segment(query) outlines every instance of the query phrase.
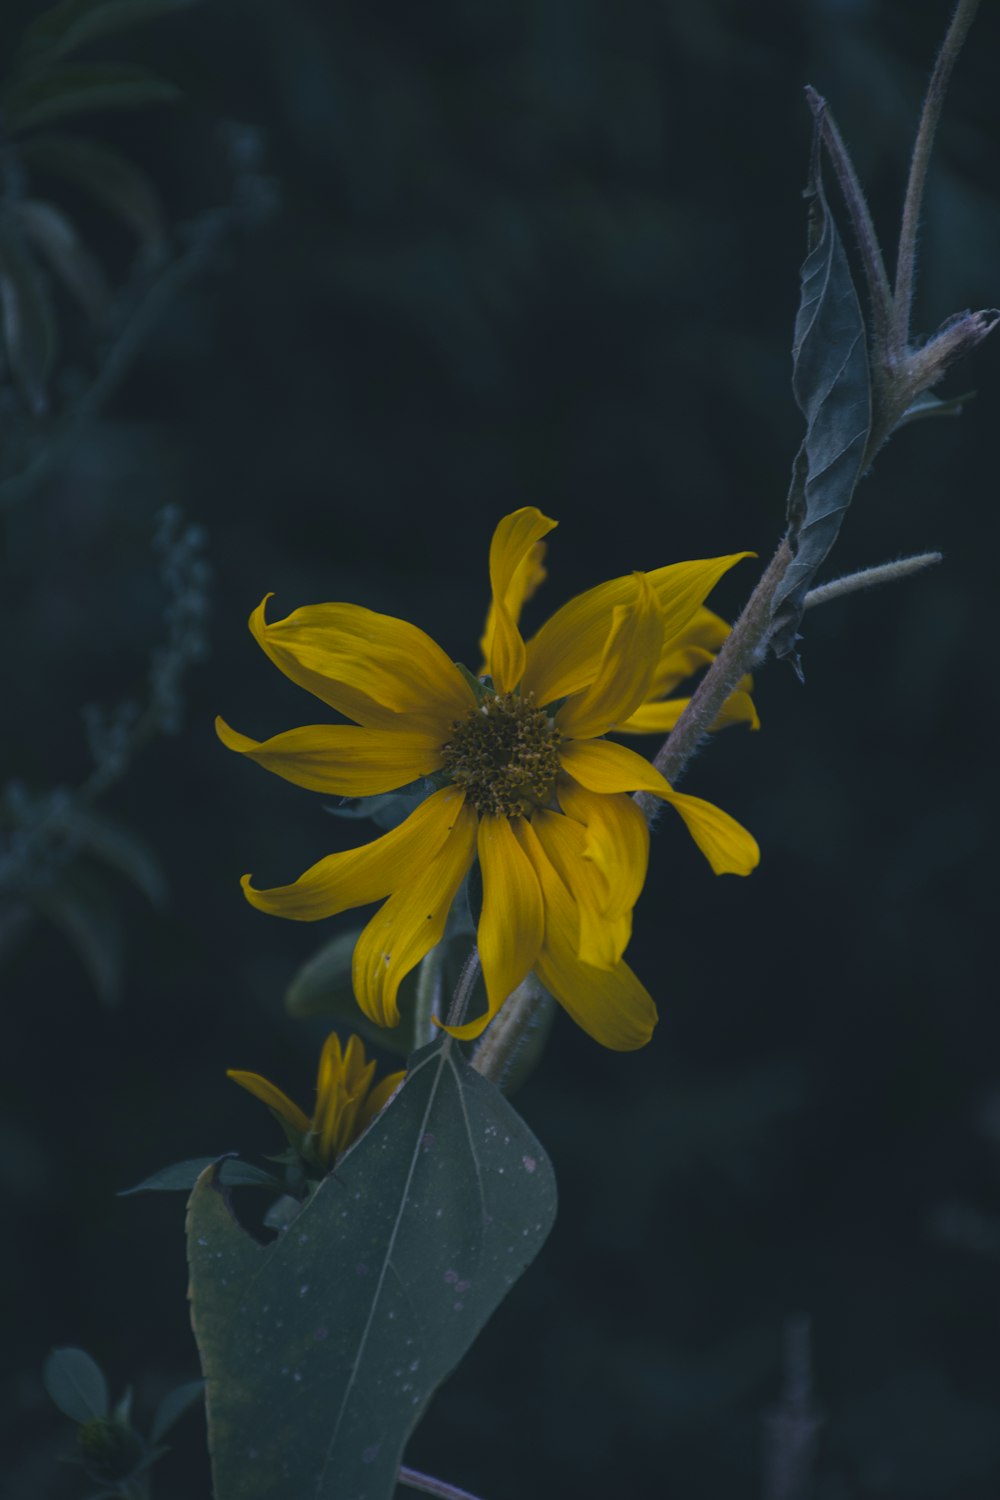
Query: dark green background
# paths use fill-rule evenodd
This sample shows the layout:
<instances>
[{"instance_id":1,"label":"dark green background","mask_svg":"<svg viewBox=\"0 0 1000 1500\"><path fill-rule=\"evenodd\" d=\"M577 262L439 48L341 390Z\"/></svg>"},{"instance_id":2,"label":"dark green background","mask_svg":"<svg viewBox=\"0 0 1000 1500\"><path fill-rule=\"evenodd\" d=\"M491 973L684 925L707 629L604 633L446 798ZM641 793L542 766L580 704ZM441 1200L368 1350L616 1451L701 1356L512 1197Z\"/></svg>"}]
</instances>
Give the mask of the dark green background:
<instances>
[{"instance_id":1,"label":"dark green background","mask_svg":"<svg viewBox=\"0 0 1000 1500\"><path fill-rule=\"evenodd\" d=\"M173 894L163 915L123 893L129 972L118 1008L102 1009L64 941L37 925L2 969L5 1035L1 1113L4 1464L12 1500L80 1495L82 1482L52 1461L70 1436L43 1396L38 1371L52 1344L81 1343L145 1404L197 1371L186 1310L181 1197L115 1199L115 1191L175 1158L278 1147L268 1115L224 1079L227 1065L262 1070L307 1103L322 1027L285 1019L283 986L332 926L280 924L243 903L238 874L280 884L359 831L325 817L320 800L227 755L212 735L215 712L258 738L313 719L313 704L270 666L244 628L250 609L271 589L276 610L345 598L413 620L471 664L487 598L486 548L498 516L528 502L558 518L548 582L527 624L600 578L685 558L775 544L800 423L788 389L810 127L800 88L808 81L831 99L890 247L919 97L948 7L883 0L746 6L737 0L435 0L334 4L221 0L118 45L180 81L182 108L95 120L93 129L145 162L179 221L226 193L217 127L228 118L260 127L281 207L172 304L124 388L44 489L4 519L1 777L74 784L87 772L80 706L132 694L160 625L150 538L156 508L173 501L208 529L215 576L212 656L193 673L183 732L150 748L108 805L160 851ZM911 427L880 458L847 521L834 572L937 546L946 565L890 591L834 605L808 618L804 685L773 663L758 675L761 733L728 732L692 765L684 788L719 802L759 836L763 863L751 880L714 879L675 819L662 820L629 956L662 1010L656 1038L640 1055L609 1055L560 1017L545 1061L517 1103L556 1162L562 1213L548 1246L436 1401L409 1459L492 1500L761 1494L762 1418L780 1395L785 1319L810 1317L821 1430L818 1500L994 1500L1000 1480L1000 1069L994 951L996 458L1000 346L988 344L948 387L980 392L962 420ZM999 300L997 10L988 6L958 71L929 192L916 324L929 332L949 313ZM209 1494L203 1436L190 1416L158 1478L157 1500ZM744 563L713 599L731 615L756 576Z\"/></svg>"}]
</instances>

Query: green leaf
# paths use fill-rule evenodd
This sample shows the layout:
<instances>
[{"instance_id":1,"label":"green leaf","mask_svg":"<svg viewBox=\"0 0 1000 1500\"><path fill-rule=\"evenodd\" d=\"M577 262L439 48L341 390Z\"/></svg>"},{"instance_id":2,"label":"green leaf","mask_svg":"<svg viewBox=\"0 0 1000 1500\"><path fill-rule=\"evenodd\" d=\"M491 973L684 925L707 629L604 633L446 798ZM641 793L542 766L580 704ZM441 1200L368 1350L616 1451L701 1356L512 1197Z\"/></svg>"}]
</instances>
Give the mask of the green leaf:
<instances>
[{"instance_id":1,"label":"green leaf","mask_svg":"<svg viewBox=\"0 0 1000 1500\"><path fill-rule=\"evenodd\" d=\"M808 427L796 459L788 499L789 540L794 556L774 598L775 631L771 642L778 656L797 658L795 647L805 594L835 541L861 472L871 427L870 379L865 325L844 249L824 195L821 172L819 131L815 133L808 195L810 199L809 250L801 271L800 301L793 340L793 390Z\"/></svg>"},{"instance_id":2,"label":"green leaf","mask_svg":"<svg viewBox=\"0 0 1000 1500\"><path fill-rule=\"evenodd\" d=\"M960 415L968 402L974 398L975 392L971 391L957 397L945 399L939 398L929 391L925 391L908 407L896 424L894 431L909 423L929 417L950 417Z\"/></svg>"},{"instance_id":3,"label":"green leaf","mask_svg":"<svg viewBox=\"0 0 1000 1500\"><path fill-rule=\"evenodd\" d=\"M52 1351L46 1361L43 1371L43 1382L47 1392L54 1403L67 1417L81 1424L96 1419L107 1419L109 1408L109 1394L106 1379L100 1367L84 1350L74 1347L63 1347Z\"/></svg>"},{"instance_id":4,"label":"green leaf","mask_svg":"<svg viewBox=\"0 0 1000 1500\"><path fill-rule=\"evenodd\" d=\"M71 220L55 205L44 200L24 199L16 203L11 210L18 222L25 237L48 263L51 269L72 296L77 300L93 324L101 326L106 320L111 298L110 288L99 264L82 242Z\"/></svg>"},{"instance_id":5,"label":"green leaf","mask_svg":"<svg viewBox=\"0 0 1000 1500\"><path fill-rule=\"evenodd\" d=\"M159 859L146 842L133 832L100 812L74 805L72 816L72 832L82 851L102 861L127 879L143 893L154 907L162 907L167 901L167 884Z\"/></svg>"},{"instance_id":6,"label":"green leaf","mask_svg":"<svg viewBox=\"0 0 1000 1500\"><path fill-rule=\"evenodd\" d=\"M156 1446L169 1430L184 1413L191 1406L203 1396L205 1385L204 1380L200 1379L182 1385L171 1392L161 1401L155 1414L150 1434L150 1441Z\"/></svg>"},{"instance_id":7,"label":"green leaf","mask_svg":"<svg viewBox=\"0 0 1000 1500\"><path fill-rule=\"evenodd\" d=\"M258 1245L236 1223L210 1169L200 1178L189 1203L188 1224L192 1318L205 1375L215 1500L272 1500L275 1495L310 1496L312 1500L392 1500L404 1444L441 1381L459 1362L490 1315L541 1247L554 1221L556 1201L552 1168L534 1137L496 1088L470 1069L448 1036L413 1056L407 1080L388 1107L322 1183L287 1231L267 1246Z\"/></svg>"},{"instance_id":8,"label":"green leaf","mask_svg":"<svg viewBox=\"0 0 1000 1500\"><path fill-rule=\"evenodd\" d=\"M47 381L55 357L57 342L57 328L48 289L17 234L9 225L0 222L0 306L7 357L15 380L35 415L43 415L48 408Z\"/></svg>"},{"instance_id":9,"label":"green leaf","mask_svg":"<svg viewBox=\"0 0 1000 1500\"><path fill-rule=\"evenodd\" d=\"M20 148L20 155L31 171L48 174L72 182L108 208L150 248L158 247L164 240L164 217L158 196L148 176L116 151L100 143L63 133L53 132L27 140Z\"/></svg>"},{"instance_id":10,"label":"green leaf","mask_svg":"<svg viewBox=\"0 0 1000 1500\"><path fill-rule=\"evenodd\" d=\"M369 819L384 830L390 830L401 824L437 787L432 778L423 777L407 786L391 792L346 800L340 804L326 804L324 810L336 817L351 819Z\"/></svg>"},{"instance_id":11,"label":"green leaf","mask_svg":"<svg viewBox=\"0 0 1000 1500\"><path fill-rule=\"evenodd\" d=\"M242 1186L260 1186L279 1192L284 1192L284 1182L267 1171L235 1158L203 1157L172 1164L161 1169L134 1186L116 1193L118 1197L128 1196L145 1191L190 1191L206 1168L218 1166L222 1183L227 1187Z\"/></svg>"},{"instance_id":12,"label":"green leaf","mask_svg":"<svg viewBox=\"0 0 1000 1500\"><path fill-rule=\"evenodd\" d=\"M126 1427L131 1425L133 1398L133 1389L130 1384L125 1390L119 1400L114 1407L113 1420L121 1425Z\"/></svg>"},{"instance_id":13,"label":"green leaf","mask_svg":"<svg viewBox=\"0 0 1000 1500\"><path fill-rule=\"evenodd\" d=\"M173 102L180 96L177 88L138 64L73 63L47 71L44 75L22 79L7 90L3 96L2 109L7 130L12 133L31 129L58 119L89 112L132 108L152 104Z\"/></svg>"},{"instance_id":14,"label":"green leaf","mask_svg":"<svg viewBox=\"0 0 1000 1500\"><path fill-rule=\"evenodd\" d=\"M63 0L58 4L45 11L27 27L22 40L22 55L35 62L41 52L47 57L68 55L102 36L151 21L161 15L189 8L197 0Z\"/></svg>"},{"instance_id":15,"label":"green leaf","mask_svg":"<svg viewBox=\"0 0 1000 1500\"><path fill-rule=\"evenodd\" d=\"M92 874L71 866L60 873L58 880L31 893L32 902L70 941L102 1002L113 1005L119 997L122 969L122 937L114 905L103 883Z\"/></svg>"}]
</instances>

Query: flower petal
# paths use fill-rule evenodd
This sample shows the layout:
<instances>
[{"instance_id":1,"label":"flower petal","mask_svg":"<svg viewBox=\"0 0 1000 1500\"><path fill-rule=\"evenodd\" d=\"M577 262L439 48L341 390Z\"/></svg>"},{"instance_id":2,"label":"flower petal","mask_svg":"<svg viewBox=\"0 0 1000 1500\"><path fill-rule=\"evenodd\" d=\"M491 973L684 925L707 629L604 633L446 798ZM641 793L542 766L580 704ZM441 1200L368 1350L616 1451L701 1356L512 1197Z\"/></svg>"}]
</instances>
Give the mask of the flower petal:
<instances>
[{"instance_id":1,"label":"flower petal","mask_svg":"<svg viewBox=\"0 0 1000 1500\"><path fill-rule=\"evenodd\" d=\"M515 625L519 625L520 617L524 603L531 599L548 574L543 562L547 544L543 541L537 541L525 554L515 570L506 597L506 605ZM488 673L488 663L495 625L496 605L491 601L483 634L479 643L483 664L480 669L480 676Z\"/></svg>"},{"instance_id":2,"label":"flower petal","mask_svg":"<svg viewBox=\"0 0 1000 1500\"><path fill-rule=\"evenodd\" d=\"M308 1133L311 1127L311 1122L304 1112L276 1086L256 1073L230 1069L226 1075L263 1102L275 1113L287 1122L295 1130L304 1135Z\"/></svg>"},{"instance_id":3,"label":"flower petal","mask_svg":"<svg viewBox=\"0 0 1000 1500\"><path fill-rule=\"evenodd\" d=\"M626 720L648 697L663 638L663 617L659 602L645 574L633 574L636 586L634 599L627 606L618 606L612 611L611 626L595 679L582 693L570 697L555 716L555 723L560 732L571 738L591 738L604 734L620 721Z\"/></svg>"},{"instance_id":4,"label":"flower petal","mask_svg":"<svg viewBox=\"0 0 1000 1500\"><path fill-rule=\"evenodd\" d=\"M485 816L479 821L478 850L483 882L483 902L477 938L488 1002L487 1011L464 1024L444 1028L461 1041L478 1037L535 964L544 934L544 913L540 888L532 865L517 840L512 821L502 816Z\"/></svg>"},{"instance_id":5,"label":"flower petal","mask_svg":"<svg viewBox=\"0 0 1000 1500\"><path fill-rule=\"evenodd\" d=\"M287 731L260 743L233 730L220 718L216 719L216 732L224 744L270 771L295 784L311 790L344 796L364 796L394 790L440 768L442 761L440 736L405 728L406 716L400 716L400 726L389 729L364 728L353 725L313 725Z\"/></svg>"},{"instance_id":6,"label":"flower petal","mask_svg":"<svg viewBox=\"0 0 1000 1500\"><path fill-rule=\"evenodd\" d=\"M559 756L563 769L590 791L607 794L645 790L669 800L672 791L662 774L646 759L631 749L605 740L569 740L560 745Z\"/></svg>"},{"instance_id":7,"label":"flower petal","mask_svg":"<svg viewBox=\"0 0 1000 1500\"><path fill-rule=\"evenodd\" d=\"M576 905L578 918L576 954L585 963L603 969L613 968L619 962L631 936L631 908L608 917L608 890L606 881L595 863L586 856L586 835L580 824L561 814L541 810L532 818L532 826L545 853Z\"/></svg>"},{"instance_id":8,"label":"flower petal","mask_svg":"<svg viewBox=\"0 0 1000 1500\"><path fill-rule=\"evenodd\" d=\"M526 663L522 679L522 691L532 691L540 706L586 688L597 675L614 608L628 603L632 593L632 574L597 586L567 603L546 622L526 646ZM755 554L745 552L717 558L676 564L652 571L647 575L664 615L664 645L681 634L718 579L738 561Z\"/></svg>"},{"instance_id":9,"label":"flower petal","mask_svg":"<svg viewBox=\"0 0 1000 1500\"><path fill-rule=\"evenodd\" d=\"M709 862L714 874L749 875L759 862L760 852L756 840L742 825L718 807L702 799L672 791L666 799L682 817L692 837Z\"/></svg>"},{"instance_id":10,"label":"flower petal","mask_svg":"<svg viewBox=\"0 0 1000 1500\"><path fill-rule=\"evenodd\" d=\"M360 1135L389 1101L406 1077L405 1069L388 1075L372 1088L367 1097L361 1110L356 1133Z\"/></svg>"},{"instance_id":11,"label":"flower petal","mask_svg":"<svg viewBox=\"0 0 1000 1500\"><path fill-rule=\"evenodd\" d=\"M634 800L626 794L600 795L591 792L568 777L560 780L557 794L560 805L569 818L579 823L585 831L585 854L603 874L607 889L605 912L608 917L620 916L631 911L640 895L647 871L650 837L646 819Z\"/></svg>"},{"instance_id":12,"label":"flower petal","mask_svg":"<svg viewBox=\"0 0 1000 1500\"><path fill-rule=\"evenodd\" d=\"M409 879L412 869L424 867L440 850L462 812L465 793L460 789L449 785L428 796L399 827L358 848L326 856L290 885L263 890L253 889L248 874L242 879L244 894L253 906L271 914L301 921L314 921L382 899Z\"/></svg>"},{"instance_id":13,"label":"flower petal","mask_svg":"<svg viewBox=\"0 0 1000 1500\"><path fill-rule=\"evenodd\" d=\"M463 805L439 851L427 863L408 865L404 884L398 884L393 894L377 911L359 937L354 953L352 970L355 995L364 1013L379 1026L395 1026L400 1019L396 998L400 982L442 937L449 909L472 860L475 846L477 817L472 808Z\"/></svg>"},{"instance_id":14,"label":"flower petal","mask_svg":"<svg viewBox=\"0 0 1000 1500\"><path fill-rule=\"evenodd\" d=\"M495 529L490 548L489 567L492 592L492 610L488 618L485 657L488 671L498 692L511 692L520 681L524 666L525 650L517 620L523 593L518 597L518 576L536 543L556 526L556 522L545 516L534 506L520 508L502 519Z\"/></svg>"},{"instance_id":15,"label":"flower petal","mask_svg":"<svg viewBox=\"0 0 1000 1500\"><path fill-rule=\"evenodd\" d=\"M540 980L576 1023L604 1047L619 1051L633 1050L648 1043L657 1019L656 1007L646 990L623 961L611 969L598 969L581 961L576 952L577 920L575 905L527 820L522 820L516 834L535 868L545 903L545 938L535 969Z\"/></svg>"},{"instance_id":16,"label":"flower petal","mask_svg":"<svg viewBox=\"0 0 1000 1500\"><path fill-rule=\"evenodd\" d=\"M615 733L646 734L650 733L665 734L671 732L690 701L689 697L644 703L626 722L616 724ZM747 724L751 730L759 730L760 722L754 703L748 691L736 690L726 701L710 728L712 732L738 724Z\"/></svg>"},{"instance_id":17,"label":"flower petal","mask_svg":"<svg viewBox=\"0 0 1000 1500\"><path fill-rule=\"evenodd\" d=\"M417 715L428 729L438 724L444 727L476 705L473 692L455 665L428 635L413 624L351 604L331 603L302 607L280 621L267 623L264 616L269 594L250 617L250 629L266 654L286 676L343 714L368 728L390 727L399 713Z\"/></svg>"}]
</instances>

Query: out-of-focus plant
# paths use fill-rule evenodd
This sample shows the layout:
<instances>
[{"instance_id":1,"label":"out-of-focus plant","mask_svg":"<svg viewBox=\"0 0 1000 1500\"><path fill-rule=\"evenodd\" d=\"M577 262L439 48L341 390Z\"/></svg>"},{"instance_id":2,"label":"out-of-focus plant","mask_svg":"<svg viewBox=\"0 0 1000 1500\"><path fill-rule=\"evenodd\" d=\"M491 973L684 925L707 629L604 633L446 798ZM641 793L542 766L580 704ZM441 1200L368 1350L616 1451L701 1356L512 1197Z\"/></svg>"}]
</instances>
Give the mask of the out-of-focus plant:
<instances>
[{"instance_id":1,"label":"out-of-focus plant","mask_svg":"<svg viewBox=\"0 0 1000 1500\"><path fill-rule=\"evenodd\" d=\"M179 1419L201 1396L204 1384L201 1380L191 1381L170 1391L158 1404L147 1435L136 1427L132 1418L133 1394L129 1386L118 1401L112 1405L107 1378L95 1360L86 1351L71 1346L53 1350L46 1361L42 1380L51 1399L62 1413L77 1424L76 1451L69 1461L80 1465L89 1479L101 1487L88 1500L147 1500L149 1493L149 1471L168 1450L162 1440Z\"/></svg>"},{"instance_id":2,"label":"out-of-focus plant","mask_svg":"<svg viewBox=\"0 0 1000 1500\"><path fill-rule=\"evenodd\" d=\"M151 651L144 695L106 708L91 703L82 712L93 767L77 787L34 788L19 779L0 789L0 961L35 915L43 916L70 940L101 998L109 1002L117 998L122 970L122 939L107 871L123 876L156 906L166 899L166 883L156 854L138 835L105 814L98 803L127 772L137 754L155 735L177 735L182 723L182 683L189 665L204 658L211 572L205 553L206 537L201 527L185 522L176 506L161 511L154 540L166 597L163 613L164 638Z\"/></svg>"}]
</instances>

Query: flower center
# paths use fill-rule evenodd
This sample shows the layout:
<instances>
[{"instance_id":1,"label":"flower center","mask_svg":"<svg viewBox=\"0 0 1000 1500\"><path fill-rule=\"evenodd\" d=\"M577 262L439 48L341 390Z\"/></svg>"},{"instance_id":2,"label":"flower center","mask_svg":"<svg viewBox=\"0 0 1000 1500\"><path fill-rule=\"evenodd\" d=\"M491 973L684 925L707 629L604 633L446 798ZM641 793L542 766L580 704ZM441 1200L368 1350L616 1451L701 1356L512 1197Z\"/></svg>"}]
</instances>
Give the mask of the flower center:
<instances>
[{"instance_id":1,"label":"flower center","mask_svg":"<svg viewBox=\"0 0 1000 1500\"><path fill-rule=\"evenodd\" d=\"M535 706L532 694L521 697L508 693L486 697L481 705L453 723L451 738L442 748L444 766L456 784L463 786L477 812L482 815L523 816L550 802L559 770L559 733L545 712Z\"/></svg>"}]
</instances>

